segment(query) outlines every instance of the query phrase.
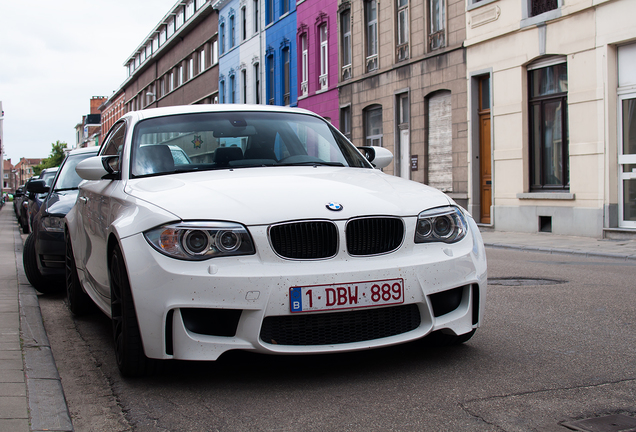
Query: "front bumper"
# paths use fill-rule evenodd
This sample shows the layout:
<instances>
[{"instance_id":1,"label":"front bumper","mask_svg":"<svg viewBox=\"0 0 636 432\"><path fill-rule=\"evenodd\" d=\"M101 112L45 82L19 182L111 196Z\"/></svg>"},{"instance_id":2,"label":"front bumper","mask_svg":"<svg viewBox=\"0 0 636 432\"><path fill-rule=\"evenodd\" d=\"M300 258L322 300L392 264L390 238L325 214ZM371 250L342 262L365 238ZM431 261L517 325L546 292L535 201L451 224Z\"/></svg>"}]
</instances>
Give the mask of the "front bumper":
<instances>
[{"instance_id":1,"label":"front bumper","mask_svg":"<svg viewBox=\"0 0 636 432\"><path fill-rule=\"evenodd\" d=\"M315 261L297 261L281 259L273 253L267 244L259 244L258 239L266 239L266 227L250 227L250 231L257 244L257 255L213 259L201 262L181 261L164 256L152 249L141 234L123 239L121 244L128 271L145 352L148 357L160 359L215 360L223 353L230 350L253 350L265 353L296 354L352 351L398 344L421 338L433 331L444 329L457 335L466 333L479 326L483 315L486 286L486 263L479 235L469 235L457 244L405 244L395 253L373 257L353 258L343 248L334 259ZM404 303L400 305L322 312L290 313L290 287L348 283L396 278L404 279ZM333 336L338 328L353 329L354 336ZM295 339L290 332L301 333L300 339ZM306 335L317 331L318 336Z\"/></svg>"}]
</instances>

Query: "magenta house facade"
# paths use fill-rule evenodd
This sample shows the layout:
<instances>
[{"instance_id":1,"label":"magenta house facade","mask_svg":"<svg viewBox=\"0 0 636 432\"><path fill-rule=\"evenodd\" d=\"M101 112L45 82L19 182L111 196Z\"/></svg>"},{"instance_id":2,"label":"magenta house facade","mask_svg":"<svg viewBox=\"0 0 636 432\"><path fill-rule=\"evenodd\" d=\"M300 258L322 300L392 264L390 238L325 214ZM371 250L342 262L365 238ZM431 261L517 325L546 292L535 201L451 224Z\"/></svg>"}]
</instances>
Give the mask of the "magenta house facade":
<instances>
[{"instance_id":1,"label":"magenta house facade","mask_svg":"<svg viewBox=\"0 0 636 432\"><path fill-rule=\"evenodd\" d=\"M335 127L339 128L338 64L338 4L337 0L310 1L306 0L297 4L297 52L298 66L297 70L298 90L298 107L308 109L328 119Z\"/></svg>"}]
</instances>

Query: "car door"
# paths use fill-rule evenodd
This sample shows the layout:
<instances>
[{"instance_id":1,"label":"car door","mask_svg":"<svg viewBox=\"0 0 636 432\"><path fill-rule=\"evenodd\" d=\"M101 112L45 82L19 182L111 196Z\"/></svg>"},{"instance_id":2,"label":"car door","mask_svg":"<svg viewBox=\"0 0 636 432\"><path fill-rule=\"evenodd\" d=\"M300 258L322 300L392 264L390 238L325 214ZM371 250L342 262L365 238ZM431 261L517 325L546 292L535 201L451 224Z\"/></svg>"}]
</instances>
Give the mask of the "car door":
<instances>
[{"instance_id":1,"label":"car door","mask_svg":"<svg viewBox=\"0 0 636 432\"><path fill-rule=\"evenodd\" d=\"M121 185L121 180L107 180L86 181L82 185L78 199L80 219L79 224L84 231L81 237L85 243L81 245L83 258L82 263L89 282L100 295L106 298L110 297L110 290L108 274L107 251L107 239L111 217L111 208L112 196L116 194ZM121 157L124 146L127 127L125 122L121 121L114 126L103 145L100 156L116 155Z\"/></svg>"}]
</instances>

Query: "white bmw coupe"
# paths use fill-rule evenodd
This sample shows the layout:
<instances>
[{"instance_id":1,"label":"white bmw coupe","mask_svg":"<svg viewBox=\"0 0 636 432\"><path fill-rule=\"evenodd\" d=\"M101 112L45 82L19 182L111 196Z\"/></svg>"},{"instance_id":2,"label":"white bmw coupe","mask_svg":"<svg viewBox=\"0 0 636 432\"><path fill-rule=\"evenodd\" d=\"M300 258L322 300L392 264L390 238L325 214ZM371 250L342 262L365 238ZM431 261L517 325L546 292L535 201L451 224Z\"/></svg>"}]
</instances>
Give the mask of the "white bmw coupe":
<instances>
[{"instance_id":1,"label":"white bmw coupe","mask_svg":"<svg viewBox=\"0 0 636 432\"><path fill-rule=\"evenodd\" d=\"M277 354L302 354L353 351L398 344L432 335L439 343L452 344L468 341L482 321L487 282L486 257L481 237L473 218L446 195L428 186L380 172L393 160L389 151L380 147L355 147L323 118L304 110L265 106L225 105L196 105L153 109L127 113L109 131L97 155L78 164L76 171L83 179L76 204L65 219L67 295L71 311L78 315L90 312L93 302L112 319L117 363L123 376L149 374L159 359L214 360L228 350L249 350Z\"/></svg>"}]
</instances>

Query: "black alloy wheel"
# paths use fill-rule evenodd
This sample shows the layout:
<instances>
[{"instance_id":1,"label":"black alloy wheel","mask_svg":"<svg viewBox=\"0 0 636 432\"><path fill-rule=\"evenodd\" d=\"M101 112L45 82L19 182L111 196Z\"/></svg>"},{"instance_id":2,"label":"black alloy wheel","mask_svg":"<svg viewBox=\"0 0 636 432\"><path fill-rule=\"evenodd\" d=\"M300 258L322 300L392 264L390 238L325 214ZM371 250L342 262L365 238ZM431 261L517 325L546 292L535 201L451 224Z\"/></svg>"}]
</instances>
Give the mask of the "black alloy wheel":
<instances>
[{"instance_id":1,"label":"black alloy wheel","mask_svg":"<svg viewBox=\"0 0 636 432\"><path fill-rule=\"evenodd\" d=\"M94 309L94 305L91 299L83 290L81 286L77 270L70 238L66 235L65 244L66 242L65 253L65 276L67 299L67 304L70 311L77 316L82 316L91 313Z\"/></svg>"},{"instance_id":2,"label":"black alloy wheel","mask_svg":"<svg viewBox=\"0 0 636 432\"><path fill-rule=\"evenodd\" d=\"M27 236L24 245L23 254L22 254L25 273L30 284L38 291L44 294L50 294L56 292L59 288L55 280L48 279L41 274L37 265L37 254L35 246L35 238L33 232Z\"/></svg>"},{"instance_id":3,"label":"black alloy wheel","mask_svg":"<svg viewBox=\"0 0 636 432\"><path fill-rule=\"evenodd\" d=\"M128 377L142 376L151 373L153 362L145 356L140 332L124 260L119 246L115 246L110 254L110 266L111 304L112 325L117 365L122 375Z\"/></svg>"}]
</instances>

